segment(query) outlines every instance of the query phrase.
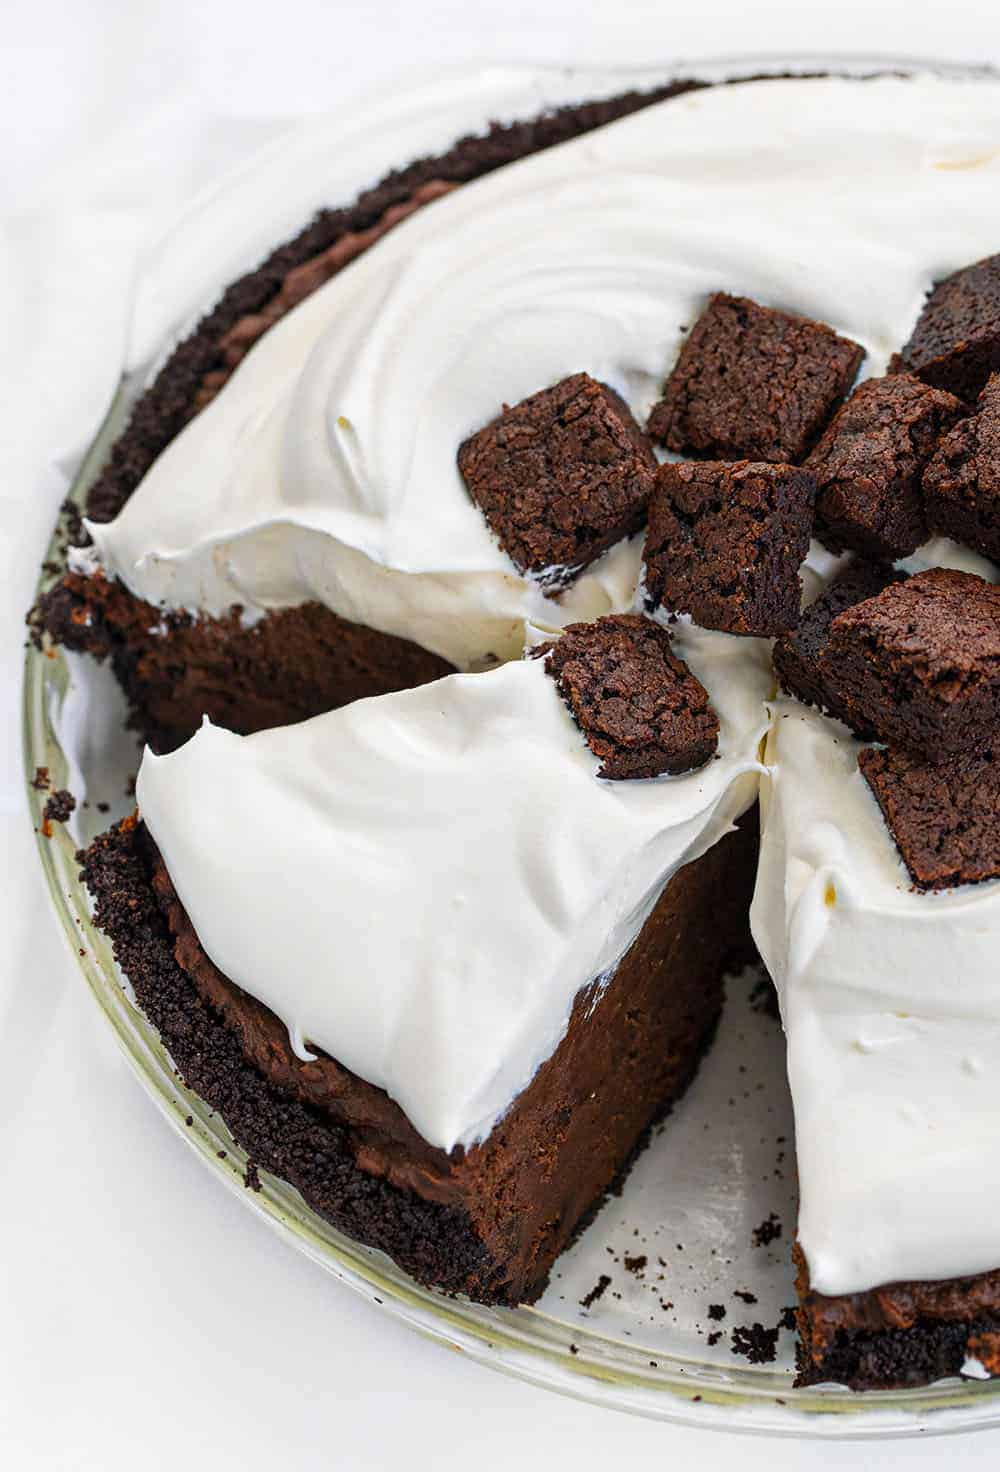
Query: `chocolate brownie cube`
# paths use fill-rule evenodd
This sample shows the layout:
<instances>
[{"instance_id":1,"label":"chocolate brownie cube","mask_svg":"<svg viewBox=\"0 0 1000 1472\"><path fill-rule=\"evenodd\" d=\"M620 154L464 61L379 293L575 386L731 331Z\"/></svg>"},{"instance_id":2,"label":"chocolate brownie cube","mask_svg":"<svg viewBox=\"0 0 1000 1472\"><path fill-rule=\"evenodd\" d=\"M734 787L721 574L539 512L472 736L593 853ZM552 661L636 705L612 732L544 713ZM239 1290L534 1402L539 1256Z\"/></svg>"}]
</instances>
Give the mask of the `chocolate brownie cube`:
<instances>
[{"instance_id":1,"label":"chocolate brownie cube","mask_svg":"<svg viewBox=\"0 0 1000 1472\"><path fill-rule=\"evenodd\" d=\"M652 448L618 393L582 372L522 400L464 442L458 450L458 465L469 492L498 540L520 572L536 577L546 589L557 593L614 544L639 530L644 523L656 465Z\"/></svg>"},{"instance_id":2,"label":"chocolate brownie cube","mask_svg":"<svg viewBox=\"0 0 1000 1472\"><path fill-rule=\"evenodd\" d=\"M798 622L801 592L798 570L808 550L816 486L810 472L790 466L763 463L694 461L661 465L657 473L644 555L647 604L690 615L699 625L735 634L769 636L784 633Z\"/></svg>"},{"instance_id":3,"label":"chocolate brownie cube","mask_svg":"<svg viewBox=\"0 0 1000 1472\"><path fill-rule=\"evenodd\" d=\"M641 614L609 615L594 622L569 625L559 639L541 645L532 655L546 659L546 667L593 753L601 759L600 777L614 779L652 778L665 773L679 774L706 764L718 748L719 722L704 688L685 663L673 654L669 632Z\"/></svg>"},{"instance_id":4,"label":"chocolate brownie cube","mask_svg":"<svg viewBox=\"0 0 1000 1472\"><path fill-rule=\"evenodd\" d=\"M978 757L959 756L945 763L930 763L902 752L868 746L859 755L859 767L882 811L886 823L915 886L922 890L936 890L1000 878L1000 767L990 754Z\"/></svg>"},{"instance_id":5,"label":"chocolate brownie cube","mask_svg":"<svg viewBox=\"0 0 1000 1472\"><path fill-rule=\"evenodd\" d=\"M905 373L864 381L841 407L806 462L817 479L816 534L831 551L853 549L874 560L893 560L911 555L927 536L920 485L921 470L941 436L967 412L960 400Z\"/></svg>"},{"instance_id":6,"label":"chocolate brownie cube","mask_svg":"<svg viewBox=\"0 0 1000 1472\"><path fill-rule=\"evenodd\" d=\"M999 373L991 376L981 394L974 413L955 426L941 441L923 474L923 491L926 516L930 529L973 549L996 562L1000 562L1000 377Z\"/></svg>"},{"instance_id":7,"label":"chocolate brownie cube","mask_svg":"<svg viewBox=\"0 0 1000 1472\"><path fill-rule=\"evenodd\" d=\"M776 640L773 651L773 665L782 688L804 702L815 706L850 725L852 713L840 703L822 672L821 663L833 620L843 611L876 595L892 582L903 580L906 575L887 566L854 559L832 584L801 613L797 628ZM858 732L863 738L871 738L872 732Z\"/></svg>"},{"instance_id":8,"label":"chocolate brownie cube","mask_svg":"<svg viewBox=\"0 0 1000 1472\"><path fill-rule=\"evenodd\" d=\"M648 424L650 435L671 450L716 459L798 463L803 459L850 388L864 356L863 348L816 321L760 305L749 299L716 292L687 338Z\"/></svg>"},{"instance_id":9,"label":"chocolate brownie cube","mask_svg":"<svg viewBox=\"0 0 1000 1472\"><path fill-rule=\"evenodd\" d=\"M905 371L972 404L992 373L1000 370L1000 255L994 255L957 271L934 286L928 296L910 338L890 364L890 371Z\"/></svg>"},{"instance_id":10,"label":"chocolate brownie cube","mask_svg":"<svg viewBox=\"0 0 1000 1472\"><path fill-rule=\"evenodd\" d=\"M874 730L881 740L935 762L992 750L1000 709L1000 588L966 572L936 568L885 588L881 593L840 613L832 622L826 647L820 659L821 673L857 728Z\"/></svg>"}]
</instances>

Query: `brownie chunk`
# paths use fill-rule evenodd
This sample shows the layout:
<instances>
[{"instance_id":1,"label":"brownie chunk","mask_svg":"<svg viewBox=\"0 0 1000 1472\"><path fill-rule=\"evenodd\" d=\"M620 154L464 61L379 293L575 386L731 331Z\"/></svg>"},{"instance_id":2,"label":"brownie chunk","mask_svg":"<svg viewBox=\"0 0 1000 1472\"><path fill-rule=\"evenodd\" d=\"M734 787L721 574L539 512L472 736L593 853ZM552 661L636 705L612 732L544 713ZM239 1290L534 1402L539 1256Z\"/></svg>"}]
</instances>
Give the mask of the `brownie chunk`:
<instances>
[{"instance_id":1,"label":"brownie chunk","mask_svg":"<svg viewBox=\"0 0 1000 1472\"><path fill-rule=\"evenodd\" d=\"M571 583L582 570L618 541L642 528L656 464L651 447L622 399L613 390L582 372L523 400L465 441L458 450L458 466L470 493L500 543L520 571L532 575L555 592Z\"/></svg>"},{"instance_id":2,"label":"brownie chunk","mask_svg":"<svg viewBox=\"0 0 1000 1472\"><path fill-rule=\"evenodd\" d=\"M940 438L967 411L960 400L909 375L898 374L863 382L836 414L806 463L817 481L816 534L832 551L855 550L872 559L889 561L911 555L927 536L920 485L921 471Z\"/></svg>"},{"instance_id":3,"label":"brownie chunk","mask_svg":"<svg viewBox=\"0 0 1000 1472\"><path fill-rule=\"evenodd\" d=\"M848 391L864 357L864 349L821 323L756 304L750 299L719 293L714 294L688 337L649 421L649 433L671 450L724 460L748 459L778 463L801 461L820 435L828 419Z\"/></svg>"},{"instance_id":4,"label":"brownie chunk","mask_svg":"<svg viewBox=\"0 0 1000 1472\"><path fill-rule=\"evenodd\" d=\"M827 589L802 612L797 629L776 640L773 651L773 664L782 688L804 702L813 705L851 725L851 714L839 701L822 672L820 661L828 639L832 621L843 611L876 595L892 582L904 580L905 575L884 564L874 564L856 558ZM872 733L864 731L857 734L869 739Z\"/></svg>"},{"instance_id":5,"label":"brownie chunk","mask_svg":"<svg viewBox=\"0 0 1000 1472\"><path fill-rule=\"evenodd\" d=\"M992 372L1000 370L1000 255L994 255L960 270L937 284L929 294L908 342L892 360L889 370L908 372L971 403L975 400Z\"/></svg>"},{"instance_id":6,"label":"brownie chunk","mask_svg":"<svg viewBox=\"0 0 1000 1472\"><path fill-rule=\"evenodd\" d=\"M821 672L858 729L873 729L880 739L935 762L991 751L1000 714L1000 588L968 573L935 568L885 588L880 594L840 613L832 622L826 648L820 660Z\"/></svg>"},{"instance_id":7,"label":"brownie chunk","mask_svg":"<svg viewBox=\"0 0 1000 1472\"><path fill-rule=\"evenodd\" d=\"M559 639L540 645L533 656L546 658L546 667L593 753L601 759L600 777L613 779L652 778L664 773L679 774L701 766L716 753L720 725L704 688L685 663L673 654L669 632L641 614L609 615L594 622L569 625Z\"/></svg>"},{"instance_id":8,"label":"brownie chunk","mask_svg":"<svg viewBox=\"0 0 1000 1472\"><path fill-rule=\"evenodd\" d=\"M991 376L981 394L974 414L955 426L940 443L924 472L923 489L926 517L930 528L976 550L994 561L1000 562L1000 377L999 373Z\"/></svg>"},{"instance_id":9,"label":"brownie chunk","mask_svg":"<svg viewBox=\"0 0 1000 1472\"><path fill-rule=\"evenodd\" d=\"M810 472L785 465L698 461L660 466L652 499L645 552L646 595L650 607L660 604L671 611L688 613L700 625L736 634L769 636L780 634L797 625L802 588L797 571L808 550L816 485Z\"/></svg>"},{"instance_id":10,"label":"brownie chunk","mask_svg":"<svg viewBox=\"0 0 1000 1472\"><path fill-rule=\"evenodd\" d=\"M924 890L936 890L1000 877L1000 768L990 754L979 757L957 757L945 763L933 764L890 749L869 747L860 752L859 767L875 797L915 887Z\"/></svg>"}]
</instances>

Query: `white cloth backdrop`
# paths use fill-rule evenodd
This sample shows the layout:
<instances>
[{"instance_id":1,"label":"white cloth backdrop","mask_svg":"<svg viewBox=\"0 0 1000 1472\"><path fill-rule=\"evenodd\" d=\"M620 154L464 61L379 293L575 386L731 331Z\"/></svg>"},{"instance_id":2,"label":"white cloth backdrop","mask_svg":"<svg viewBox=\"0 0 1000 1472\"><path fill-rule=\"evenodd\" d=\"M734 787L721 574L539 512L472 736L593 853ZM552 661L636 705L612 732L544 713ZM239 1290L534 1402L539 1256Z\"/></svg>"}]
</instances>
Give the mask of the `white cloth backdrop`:
<instances>
[{"instance_id":1,"label":"white cloth backdrop","mask_svg":"<svg viewBox=\"0 0 1000 1472\"><path fill-rule=\"evenodd\" d=\"M0 920L6 939L0 989L0 1466L13 1472L47 1469L285 1468L490 1468L661 1464L823 1467L986 1466L1000 1456L1000 1432L956 1441L874 1447L767 1444L628 1419L513 1383L417 1338L289 1250L206 1175L134 1083L73 966L46 905L21 792L18 705L24 612L52 518L77 459L110 396L122 356L132 283L144 251L192 194L303 115L322 111L417 67L484 59L587 63L672 61L686 56L854 51L985 61L1000 59L1000 16L985 0L867 0L674 4L672 0L367 0L171 0L12 0L4 9L0 47L0 364L0 698L2 865Z\"/></svg>"}]
</instances>

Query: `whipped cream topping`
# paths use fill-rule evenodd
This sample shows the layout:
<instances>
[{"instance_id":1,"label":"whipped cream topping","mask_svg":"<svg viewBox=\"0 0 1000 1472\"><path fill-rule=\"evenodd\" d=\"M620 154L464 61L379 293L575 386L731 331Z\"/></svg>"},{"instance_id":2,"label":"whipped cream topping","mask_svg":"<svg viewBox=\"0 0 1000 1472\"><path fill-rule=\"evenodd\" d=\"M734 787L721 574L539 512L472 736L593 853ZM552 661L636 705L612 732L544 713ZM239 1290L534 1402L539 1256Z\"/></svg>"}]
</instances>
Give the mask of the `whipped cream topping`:
<instances>
[{"instance_id":1,"label":"whipped cream topping","mask_svg":"<svg viewBox=\"0 0 1000 1472\"><path fill-rule=\"evenodd\" d=\"M933 894L915 892L882 815L856 764L861 746L842 723L782 696L774 702L761 788L762 848L751 918L753 936L777 988L787 1040L788 1073L794 1107L800 1200L798 1234L814 1290L827 1294L852 1293L899 1280L948 1278L997 1268L996 1212L1000 1210L1000 1183L993 1165L1000 1126L1000 1100L994 1082L1000 1067L1000 996L995 959L1000 948L1000 881ZM938 538L901 565L914 572L929 566L953 566L997 580L991 563ZM814 563L813 587L831 575L834 564Z\"/></svg>"},{"instance_id":2,"label":"whipped cream topping","mask_svg":"<svg viewBox=\"0 0 1000 1472\"><path fill-rule=\"evenodd\" d=\"M252 612L316 598L349 619L413 639L463 668L520 653L527 619L549 629L630 605L637 578L638 542L616 547L556 602L518 573L464 489L454 460L459 442L513 401L583 368L614 386L643 421L707 293L724 288L820 318L867 346L866 372L882 372L889 353L906 338L932 280L996 248L1000 233L1000 87L922 75L912 78L780 80L718 88L674 99L472 183L414 215L267 333L214 402L167 448L114 523L90 527L104 566L151 602L219 614L237 601Z\"/></svg>"},{"instance_id":3,"label":"whipped cream topping","mask_svg":"<svg viewBox=\"0 0 1000 1472\"><path fill-rule=\"evenodd\" d=\"M606 781L540 659L517 661L489 673L451 676L422 688L363 701L300 724L242 738L208 724L171 756L144 755L137 782L138 804L207 954L222 971L278 1014L302 1057L314 1043L394 1098L426 1140L447 1150L482 1140L560 1042L580 988L605 981L640 930L669 876L712 846L754 800L771 680L766 644L688 628L679 630L675 646L706 686L720 719L719 756L697 772L645 781Z\"/></svg>"}]
</instances>

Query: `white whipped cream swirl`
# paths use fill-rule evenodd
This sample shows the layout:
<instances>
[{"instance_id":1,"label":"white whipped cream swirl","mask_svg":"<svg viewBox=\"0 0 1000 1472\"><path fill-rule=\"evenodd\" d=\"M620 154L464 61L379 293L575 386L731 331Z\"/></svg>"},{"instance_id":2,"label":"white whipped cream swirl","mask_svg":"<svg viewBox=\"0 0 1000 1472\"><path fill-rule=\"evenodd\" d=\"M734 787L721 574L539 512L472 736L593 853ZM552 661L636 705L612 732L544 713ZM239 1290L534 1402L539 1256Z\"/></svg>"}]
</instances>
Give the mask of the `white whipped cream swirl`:
<instances>
[{"instance_id":1,"label":"white whipped cream swirl","mask_svg":"<svg viewBox=\"0 0 1000 1472\"><path fill-rule=\"evenodd\" d=\"M613 385L643 420L708 292L722 288L818 317L865 344L872 373L906 337L932 279L996 248L1000 235L1000 88L984 82L918 78L780 80L715 88L661 104L470 184L412 216L266 334L215 401L166 449L114 523L90 527L105 567L151 602L218 614L239 602L251 613L317 598L346 618L411 638L464 668L520 653L527 619L549 628L630 606L638 567L638 542L615 548L557 602L516 571L464 488L454 460L459 443L509 404L581 368Z\"/></svg>"},{"instance_id":2,"label":"white whipped cream swirl","mask_svg":"<svg viewBox=\"0 0 1000 1472\"><path fill-rule=\"evenodd\" d=\"M299 1053L317 1043L362 1078L385 1089L427 1141L445 1149L482 1140L562 1039L579 990L609 974L637 935L670 875L717 842L754 799L771 677L766 643L685 628L674 643L705 685L721 721L718 756L697 772L645 781L599 780L594 758L540 660L517 661L485 674L455 675L415 690L365 700L297 725L241 738L209 724L171 756L144 755L137 783L138 803L205 951L223 972L279 1015Z\"/></svg>"}]
</instances>

